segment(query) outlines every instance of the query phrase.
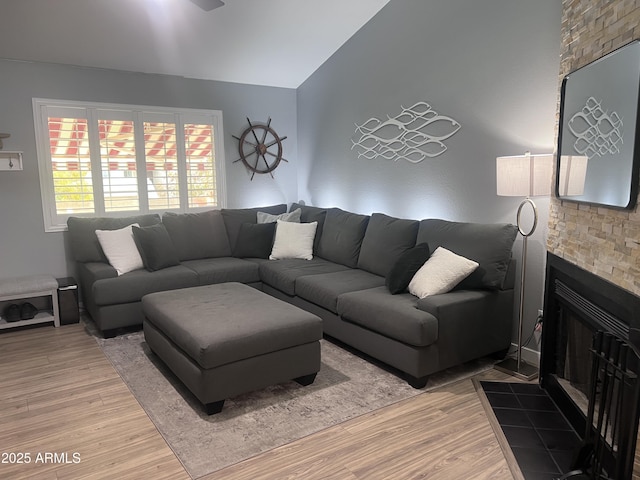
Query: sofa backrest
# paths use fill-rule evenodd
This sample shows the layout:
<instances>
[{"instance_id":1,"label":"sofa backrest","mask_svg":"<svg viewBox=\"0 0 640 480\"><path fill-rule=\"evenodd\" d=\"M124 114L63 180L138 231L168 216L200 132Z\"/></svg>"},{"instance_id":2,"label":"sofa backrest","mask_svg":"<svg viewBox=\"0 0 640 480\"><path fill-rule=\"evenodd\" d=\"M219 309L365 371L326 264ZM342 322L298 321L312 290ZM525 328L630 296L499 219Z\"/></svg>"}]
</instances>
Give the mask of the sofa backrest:
<instances>
[{"instance_id":1,"label":"sofa backrest","mask_svg":"<svg viewBox=\"0 0 640 480\"><path fill-rule=\"evenodd\" d=\"M372 213L362 243L357 266L362 269L381 276L386 276L404 252L415 245L419 226L419 222L415 220L399 219L380 213Z\"/></svg>"},{"instance_id":2,"label":"sofa backrest","mask_svg":"<svg viewBox=\"0 0 640 480\"><path fill-rule=\"evenodd\" d=\"M221 212L217 210L210 210L205 212L176 214L168 211L162 216L162 221L168 232L180 261L196 259L231 256L231 251L224 221Z\"/></svg>"},{"instance_id":3,"label":"sofa backrest","mask_svg":"<svg viewBox=\"0 0 640 480\"><path fill-rule=\"evenodd\" d=\"M370 217L345 211L338 208L332 208L327 211L318 247L318 256L330 261L344 265L353 268L357 267L361 246Z\"/></svg>"},{"instance_id":4,"label":"sofa backrest","mask_svg":"<svg viewBox=\"0 0 640 480\"><path fill-rule=\"evenodd\" d=\"M116 218L96 217L92 218L76 217L69 217L67 221L69 242L75 261L83 263L92 262L108 262L104 254L95 233L96 230L115 230L120 229L132 224L137 223L142 227L149 226L160 223L160 216L156 214L147 214L145 215L133 216L121 218Z\"/></svg>"},{"instance_id":5,"label":"sofa backrest","mask_svg":"<svg viewBox=\"0 0 640 480\"><path fill-rule=\"evenodd\" d=\"M317 222L316 234L315 236L313 250L314 255L317 254L324 224L326 217L327 209L294 203L290 206L289 211L291 212L299 208L301 211L301 217L300 219L301 223L308 223Z\"/></svg>"},{"instance_id":6,"label":"sofa backrest","mask_svg":"<svg viewBox=\"0 0 640 480\"><path fill-rule=\"evenodd\" d=\"M421 220L416 243L428 243L432 254L437 247L441 246L457 254L478 262L479 267L455 288L459 289L475 289L479 288L498 289L503 286L511 258L512 247L517 233L517 226L510 224L487 224L455 222L438 219Z\"/></svg>"}]
</instances>

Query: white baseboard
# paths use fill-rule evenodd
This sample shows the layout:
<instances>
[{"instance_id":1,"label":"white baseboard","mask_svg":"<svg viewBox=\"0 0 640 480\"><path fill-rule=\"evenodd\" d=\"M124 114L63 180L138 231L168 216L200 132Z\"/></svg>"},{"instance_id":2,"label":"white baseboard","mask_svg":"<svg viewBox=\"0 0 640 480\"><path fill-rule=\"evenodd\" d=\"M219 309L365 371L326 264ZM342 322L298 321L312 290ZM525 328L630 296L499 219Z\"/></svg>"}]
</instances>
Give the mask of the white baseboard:
<instances>
[{"instance_id":1,"label":"white baseboard","mask_svg":"<svg viewBox=\"0 0 640 480\"><path fill-rule=\"evenodd\" d=\"M540 352L526 347L522 348L522 359L526 362L532 365L539 366L540 360ZM517 350L517 344L513 343L512 342L510 352L514 352L513 356Z\"/></svg>"}]
</instances>

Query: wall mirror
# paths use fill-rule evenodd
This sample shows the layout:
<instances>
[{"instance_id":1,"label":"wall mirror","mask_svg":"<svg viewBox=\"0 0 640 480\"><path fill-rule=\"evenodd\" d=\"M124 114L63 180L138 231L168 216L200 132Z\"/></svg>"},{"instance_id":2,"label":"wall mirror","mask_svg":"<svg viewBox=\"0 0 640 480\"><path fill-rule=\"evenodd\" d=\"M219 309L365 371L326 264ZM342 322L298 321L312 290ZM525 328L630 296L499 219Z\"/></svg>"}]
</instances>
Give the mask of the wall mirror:
<instances>
[{"instance_id":1,"label":"wall mirror","mask_svg":"<svg viewBox=\"0 0 640 480\"><path fill-rule=\"evenodd\" d=\"M567 75L562 81L558 144L558 156L556 182L556 195L561 199L626 209L635 208L638 193L639 145L639 127L638 116L640 93L640 41L636 40Z\"/></svg>"}]
</instances>

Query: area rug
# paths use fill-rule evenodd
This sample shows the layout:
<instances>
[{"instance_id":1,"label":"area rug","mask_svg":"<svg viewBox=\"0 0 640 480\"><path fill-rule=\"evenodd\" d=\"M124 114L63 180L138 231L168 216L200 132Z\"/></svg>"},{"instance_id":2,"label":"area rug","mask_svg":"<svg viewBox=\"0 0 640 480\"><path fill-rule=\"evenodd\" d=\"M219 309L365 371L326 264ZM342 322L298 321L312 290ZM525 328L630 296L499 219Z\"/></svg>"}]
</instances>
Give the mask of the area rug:
<instances>
[{"instance_id":1,"label":"area rug","mask_svg":"<svg viewBox=\"0 0 640 480\"><path fill-rule=\"evenodd\" d=\"M221 413L208 417L197 400L149 349L141 331L109 339L95 338L103 351L193 479L198 478L261 453L361 415L492 368L493 362L488 359L481 359L432 376L424 389L417 391L396 375L326 340L322 340L322 366L314 383L306 387L290 382L246 394L227 400Z\"/></svg>"}]
</instances>

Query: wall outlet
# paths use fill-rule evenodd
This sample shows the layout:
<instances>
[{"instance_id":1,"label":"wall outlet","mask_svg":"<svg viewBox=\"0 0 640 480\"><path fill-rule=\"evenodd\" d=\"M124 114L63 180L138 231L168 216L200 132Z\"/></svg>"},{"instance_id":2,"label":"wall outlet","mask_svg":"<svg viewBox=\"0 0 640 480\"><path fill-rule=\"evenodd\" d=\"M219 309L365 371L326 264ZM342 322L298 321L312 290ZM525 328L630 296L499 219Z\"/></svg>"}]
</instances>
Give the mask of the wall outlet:
<instances>
[{"instance_id":1,"label":"wall outlet","mask_svg":"<svg viewBox=\"0 0 640 480\"><path fill-rule=\"evenodd\" d=\"M537 344L540 345L541 343L541 336L543 324L542 323L543 313L543 309L538 309L538 315L536 321L536 325L534 331L534 338Z\"/></svg>"}]
</instances>

